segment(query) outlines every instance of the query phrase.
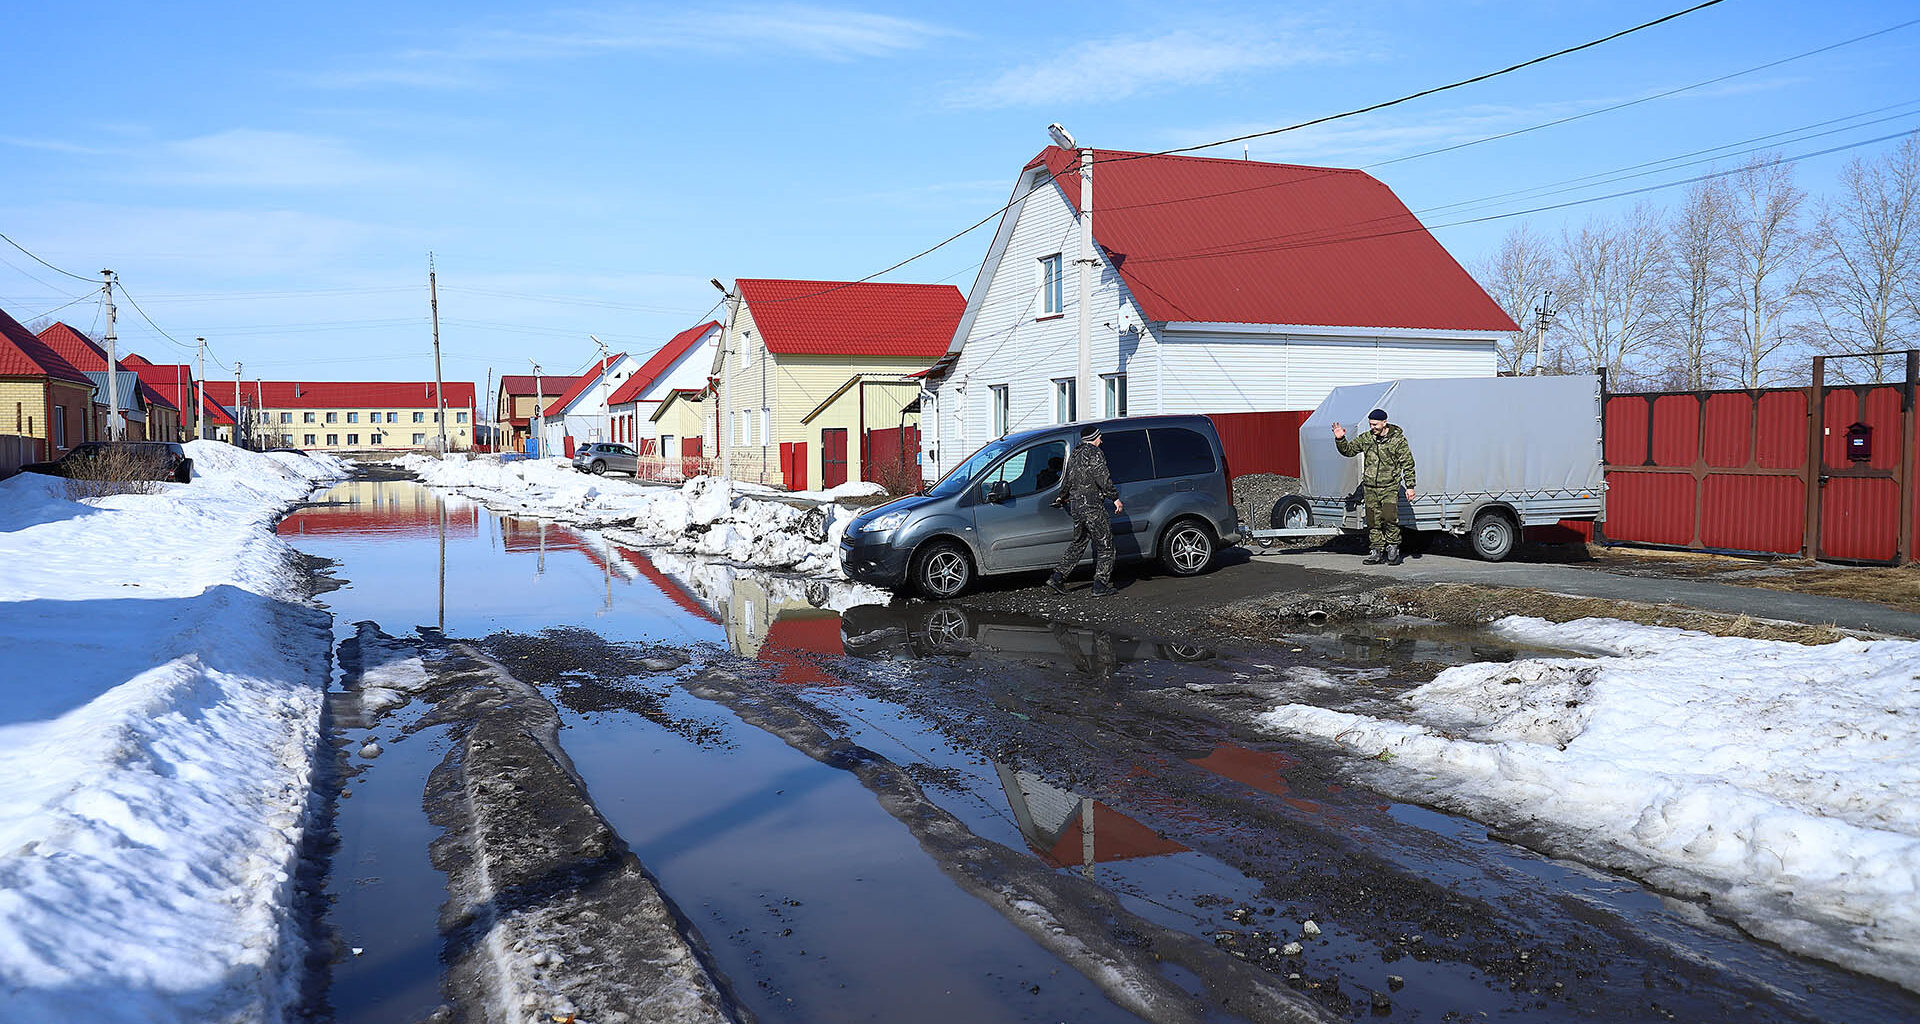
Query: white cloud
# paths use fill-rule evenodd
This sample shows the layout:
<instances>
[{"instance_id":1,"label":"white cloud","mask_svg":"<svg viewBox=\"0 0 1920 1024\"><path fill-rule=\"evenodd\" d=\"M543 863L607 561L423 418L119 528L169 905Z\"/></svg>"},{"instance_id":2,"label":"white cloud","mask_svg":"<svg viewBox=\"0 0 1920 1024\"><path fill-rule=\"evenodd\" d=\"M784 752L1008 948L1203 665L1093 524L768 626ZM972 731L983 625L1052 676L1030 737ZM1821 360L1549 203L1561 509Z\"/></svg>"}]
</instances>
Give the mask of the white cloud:
<instances>
[{"instance_id":1,"label":"white cloud","mask_svg":"<svg viewBox=\"0 0 1920 1024\"><path fill-rule=\"evenodd\" d=\"M245 129L232 129L211 134L159 144L155 152L144 154L128 172L147 181L165 184L209 185L268 190L347 187L412 177L416 174L405 166L365 156L340 139L294 132Z\"/></svg>"},{"instance_id":2,"label":"white cloud","mask_svg":"<svg viewBox=\"0 0 1920 1024\"><path fill-rule=\"evenodd\" d=\"M1112 100L1170 87L1208 84L1237 73L1350 59L1345 49L1325 39L1309 39L1303 30L1261 33L1241 25L1181 30L1154 36L1118 37L1095 41L1072 49L1059 59L1036 62L1003 72L990 81L959 90L950 101L957 106L986 108L1057 105L1063 101L1090 98Z\"/></svg>"},{"instance_id":3,"label":"white cloud","mask_svg":"<svg viewBox=\"0 0 1920 1024\"><path fill-rule=\"evenodd\" d=\"M312 75L314 84L331 87L394 85L452 89L485 85L488 65L634 51L678 51L707 54L792 54L833 61L890 56L960 33L932 23L890 15L798 4L743 6L703 12L661 13L624 6L552 13L536 24L465 28L454 33L450 46L412 49L382 58L373 66Z\"/></svg>"}]
</instances>

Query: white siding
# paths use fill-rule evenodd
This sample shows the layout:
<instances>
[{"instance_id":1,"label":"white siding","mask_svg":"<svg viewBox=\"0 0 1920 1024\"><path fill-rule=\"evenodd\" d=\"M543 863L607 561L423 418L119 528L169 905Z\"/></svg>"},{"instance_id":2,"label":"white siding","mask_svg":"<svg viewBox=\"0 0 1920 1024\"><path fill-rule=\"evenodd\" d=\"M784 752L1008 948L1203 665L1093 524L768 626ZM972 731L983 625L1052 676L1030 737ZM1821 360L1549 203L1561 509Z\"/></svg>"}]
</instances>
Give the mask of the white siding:
<instances>
[{"instance_id":1,"label":"white siding","mask_svg":"<svg viewBox=\"0 0 1920 1024\"><path fill-rule=\"evenodd\" d=\"M1168 371L1167 387L1151 399L1136 381L1130 405L1135 412L1214 413L1313 409L1333 387L1404 377L1494 377L1497 362L1491 341L1430 340L1401 338L1344 338L1167 332L1162 346Z\"/></svg>"},{"instance_id":2,"label":"white siding","mask_svg":"<svg viewBox=\"0 0 1920 1024\"><path fill-rule=\"evenodd\" d=\"M705 386L712 369L722 329L716 328L709 330L698 343L692 346L635 397L642 402L664 400L672 390L681 389L697 390Z\"/></svg>"},{"instance_id":3,"label":"white siding","mask_svg":"<svg viewBox=\"0 0 1920 1024\"><path fill-rule=\"evenodd\" d=\"M987 289L972 317L962 323L966 333L957 361L936 388L937 416L922 418L932 423L927 438L929 476L942 472L994 437L990 387L1008 386L1009 432L1053 423L1053 379L1076 376L1078 365L1078 232L1076 215L1057 186L1047 185L1020 203L1003 255L990 278L975 287ZM1128 372L1131 395L1150 394L1151 334L1138 328L1141 317L1112 266L1103 259L1094 285L1092 300L1093 393L1078 396L1082 416L1097 415L1100 374ZM1065 254L1064 313L1043 317L1041 257L1055 253ZM1135 396L1132 407L1144 412Z\"/></svg>"}]
</instances>

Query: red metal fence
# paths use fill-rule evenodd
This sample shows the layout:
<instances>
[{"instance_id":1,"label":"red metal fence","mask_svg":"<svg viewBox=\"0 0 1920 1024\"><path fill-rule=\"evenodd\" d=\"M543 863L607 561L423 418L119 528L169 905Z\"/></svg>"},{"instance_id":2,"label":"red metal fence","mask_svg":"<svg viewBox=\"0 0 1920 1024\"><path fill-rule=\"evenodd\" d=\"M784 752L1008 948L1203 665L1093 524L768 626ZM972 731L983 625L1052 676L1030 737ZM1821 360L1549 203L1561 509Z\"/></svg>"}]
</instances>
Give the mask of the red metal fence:
<instances>
[{"instance_id":1,"label":"red metal fence","mask_svg":"<svg viewBox=\"0 0 1920 1024\"><path fill-rule=\"evenodd\" d=\"M1299 428L1311 414L1311 410L1297 411L1210 414L1221 441L1229 467L1235 476L1259 473L1272 473L1292 477L1300 476Z\"/></svg>"},{"instance_id":2,"label":"red metal fence","mask_svg":"<svg viewBox=\"0 0 1920 1024\"><path fill-rule=\"evenodd\" d=\"M1875 385L1827 384L1825 358L1815 359L1812 384L1807 388L1610 395L1606 401L1604 421L1608 517L1598 533L1604 540L1706 550L1802 555L1829 560L1896 564L1913 560L1915 529L1915 385L1920 373L1920 353L1907 353L1905 381Z\"/></svg>"},{"instance_id":3,"label":"red metal fence","mask_svg":"<svg viewBox=\"0 0 1920 1024\"><path fill-rule=\"evenodd\" d=\"M917 425L893 428L866 430L861 477L864 481L881 483L894 493L904 493L917 487L920 475L919 455L921 436Z\"/></svg>"}]
</instances>

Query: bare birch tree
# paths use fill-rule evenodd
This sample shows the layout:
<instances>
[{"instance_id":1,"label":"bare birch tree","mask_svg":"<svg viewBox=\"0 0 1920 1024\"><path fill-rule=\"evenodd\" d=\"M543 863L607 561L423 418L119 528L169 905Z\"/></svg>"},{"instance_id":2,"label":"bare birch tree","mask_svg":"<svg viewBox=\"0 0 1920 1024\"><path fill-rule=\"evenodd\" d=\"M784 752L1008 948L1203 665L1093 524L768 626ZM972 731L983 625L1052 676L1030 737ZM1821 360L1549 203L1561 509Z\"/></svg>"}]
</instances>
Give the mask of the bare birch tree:
<instances>
[{"instance_id":1,"label":"bare birch tree","mask_svg":"<svg viewBox=\"0 0 1920 1024\"><path fill-rule=\"evenodd\" d=\"M1531 322L1531 309L1556 283L1558 276L1555 254L1550 243L1533 233L1529 225L1524 222L1504 235L1498 254L1476 266L1475 275L1494 300L1522 329L1499 342L1496 348L1499 372L1517 374L1532 369L1538 349L1538 326Z\"/></svg>"},{"instance_id":2,"label":"bare birch tree","mask_svg":"<svg viewBox=\"0 0 1920 1024\"><path fill-rule=\"evenodd\" d=\"M1814 270L1808 236L1799 226L1799 215L1806 196L1793 182L1793 167L1774 156L1759 155L1727 180L1730 205L1728 224L1731 290L1739 324L1729 354L1737 385L1751 388L1767 386L1779 375L1783 351L1796 340L1796 316L1809 296L1808 282Z\"/></svg>"},{"instance_id":3,"label":"bare birch tree","mask_svg":"<svg viewBox=\"0 0 1920 1024\"><path fill-rule=\"evenodd\" d=\"M1658 353L1657 366L1649 371L1663 387L1686 390L1705 390L1720 382L1723 346L1735 326L1728 276L1730 253L1728 215L1730 202L1725 183L1718 178L1695 183L1671 221L1665 271L1668 279L1663 294L1665 308L1659 341L1653 346Z\"/></svg>"},{"instance_id":4,"label":"bare birch tree","mask_svg":"<svg viewBox=\"0 0 1920 1024\"><path fill-rule=\"evenodd\" d=\"M1841 174L1839 198L1824 202L1814 239L1826 267L1817 287L1821 346L1831 352L1871 353L1871 359L1828 364L1845 380L1860 375L1877 384L1901 372L1887 354L1911 346L1920 336L1913 293L1920 284L1920 135L1909 135L1898 147L1874 160L1853 159ZM1866 374L1848 373L1857 366Z\"/></svg>"},{"instance_id":5,"label":"bare birch tree","mask_svg":"<svg viewBox=\"0 0 1920 1024\"><path fill-rule=\"evenodd\" d=\"M1661 324L1665 233L1658 210L1642 203L1617 222L1607 217L1592 219L1576 233L1563 233L1561 252L1564 268L1561 321L1570 340L1566 342L1581 369L1606 372L1614 386L1622 386L1642 375L1634 361L1657 335Z\"/></svg>"}]
</instances>

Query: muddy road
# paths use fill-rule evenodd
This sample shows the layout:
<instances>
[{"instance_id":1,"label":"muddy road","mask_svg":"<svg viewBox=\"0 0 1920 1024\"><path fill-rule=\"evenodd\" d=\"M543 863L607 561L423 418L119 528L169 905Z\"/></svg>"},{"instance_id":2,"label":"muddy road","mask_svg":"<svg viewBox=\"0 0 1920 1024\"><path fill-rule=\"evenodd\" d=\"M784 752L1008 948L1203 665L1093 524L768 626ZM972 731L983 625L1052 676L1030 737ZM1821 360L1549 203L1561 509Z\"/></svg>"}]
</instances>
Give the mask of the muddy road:
<instances>
[{"instance_id":1,"label":"muddy road","mask_svg":"<svg viewBox=\"0 0 1920 1024\"><path fill-rule=\"evenodd\" d=\"M1751 940L1700 905L1534 852L1467 820L1380 797L1338 755L1264 736L1249 723L1281 698L1360 708L1425 682L1445 666L1525 655L1472 627L1391 614L1363 582L1319 580L1347 598L1345 621L1288 624L1253 643L1244 629L1133 593L1102 609L1003 586L958 604L895 603L878 593L618 547L589 532L501 517L404 481L356 481L288 519L281 532L326 565L340 646L330 711L335 747L333 846L317 926L329 939L308 1016L335 1021L458 1020L1062 1021L1589 1020L1899 1021L1920 1018L1920 996Z\"/></svg>"}]
</instances>

